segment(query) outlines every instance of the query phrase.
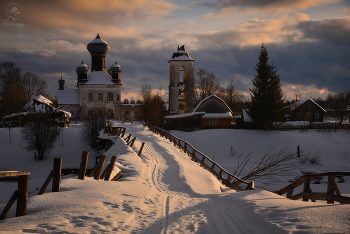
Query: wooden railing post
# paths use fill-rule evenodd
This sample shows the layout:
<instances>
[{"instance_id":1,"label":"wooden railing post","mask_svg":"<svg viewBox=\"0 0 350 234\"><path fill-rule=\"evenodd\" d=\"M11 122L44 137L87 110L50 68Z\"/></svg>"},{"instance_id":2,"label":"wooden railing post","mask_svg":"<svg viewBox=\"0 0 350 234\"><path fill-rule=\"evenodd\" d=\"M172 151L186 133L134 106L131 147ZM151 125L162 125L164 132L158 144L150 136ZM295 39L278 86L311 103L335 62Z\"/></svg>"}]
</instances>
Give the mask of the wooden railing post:
<instances>
[{"instance_id":1,"label":"wooden railing post","mask_svg":"<svg viewBox=\"0 0 350 234\"><path fill-rule=\"evenodd\" d=\"M59 192L60 190L61 172L62 162L62 158L54 158L53 174L52 185L52 192Z\"/></svg>"},{"instance_id":2,"label":"wooden railing post","mask_svg":"<svg viewBox=\"0 0 350 234\"><path fill-rule=\"evenodd\" d=\"M117 157L118 156L112 156L112 158L107 168L105 169L107 170L105 178L106 181L109 181L112 170L113 172L114 167Z\"/></svg>"},{"instance_id":3,"label":"wooden railing post","mask_svg":"<svg viewBox=\"0 0 350 234\"><path fill-rule=\"evenodd\" d=\"M293 192L294 188L290 187L288 187L286 198L291 198L293 196Z\"/></svg>"},{"instance_id":4,"label":"wooden railing post","mask_svg":"<svg viewBox=\"0 0 350 234\"><path fill-rule=\"evenodd\" d=\"M87 165L89 152L85 151L83 151L82 154L81 158L81 162L80 166L79 171L78 179L84 180L86 172Z\"/></svg>"},{"instance_id":5,"label":"wooden railing post","mask_svg":"<svg viewBox=\"0 0 350 234\"><path fill-rule=\"evenodd\" d=\"M194 148L191 156L191 160L194 161L195 161L196 156L195 153L196 152Z\"/></svg>"},{"instance_id":6,"label":"wooden railing post","mask_svg":"<svg viewBox=\"0 0 350 234\"><path fill-rule=\"evenodd\" d=\"M104 164L107 157L108 156L102 155L100 158L100 160L94 175L94 179L96 180L100 180L99 179L101 175Z\"/></svg>"},{"instance_id":7,"label":"wooden railing post","mask_svg":"<svg viewBox=\"0 0 350 234\"><path fill-rule=\"evenodd\" d=\"M27 203L28 191L28 187L29 175L21 175L23 176L19 176L18 185L17 205L16 212L16 217L25 215L26 213Z\"/></svg>"},{"instance_id":8,"label":"wooden railing post","mask_svg":"<svg viewBox=\"0 0 350 234\"><path fill-rule=\"evenodd\" d=\"M330 204L334 204L334 200L332 199L331 199L334 195L335 176L334 174L330 174L329 176L328 174L328 178L327 193L327 203Z\"/></svg>"},{"instance_id":9,"label":"wooden railing post","mask_svg":"<svg viewBox=\"0 0 350 234\"><path fill-rule=\"evenodd\" d=\"M139 158L141 154L144 146L145 142L142 142L142 144L138 153Z\"/></svg>"},{"instance_id":10,"label":"wooden railing post","mask_svg":"<svg viewBox=\"0 0 350 234\"><path fill-rule=\"evenodd\" d=\"M310 183L310 176L308 175L304 175L304 185L303 194L302 198L303 196L303 201L308 201L309 197Z\"/></svg>"}]
</instances>

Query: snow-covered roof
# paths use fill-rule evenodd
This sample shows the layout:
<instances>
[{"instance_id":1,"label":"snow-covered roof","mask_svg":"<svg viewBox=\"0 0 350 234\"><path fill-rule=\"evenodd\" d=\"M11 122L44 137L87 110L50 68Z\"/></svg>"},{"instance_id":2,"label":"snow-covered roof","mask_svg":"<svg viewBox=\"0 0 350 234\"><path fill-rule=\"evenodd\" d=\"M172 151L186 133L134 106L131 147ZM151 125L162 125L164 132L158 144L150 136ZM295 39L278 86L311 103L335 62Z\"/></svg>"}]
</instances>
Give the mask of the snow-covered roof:
<instances>
[{"instance_id":1,"label":"snow-covered roof","mask_svg":"<svg viewBox=\"0 0 350 234\"><path fill-rule=\"evenodd\" d=\"M227 113L205 113L205 114L202 118L206 119L210 119L214 118L218 119L223 118L233 118L232 114L229 112L225 112Z\"/></svg>"},{"instance_id":2,"label":"snow-covered roof","mask_svg":"<svg viewBox=\"0 0 350 234\"><path fill-rule=\"evenodd\" d=\"M28 111L32 110L33 106L33 104L34 100L35 100L44 104L51 106L53 105L52 101L51 101L48 99L40 95L39 95L35 97L28 102L23 108L24 111Z\"/></svg>"},{"instance_id":3,"label":"snow-covered roof","mask_svg":"<svg viewBox=\"0 0 350 234\"><path fill-rule=\"evenodd\" d=\"M243 112L243 118L244 122L253 122L253 120L252 120L250 115L248 114L247 109L243 109L242 114Z\"/></svg>"},{"instance_id":4,"label":"snow-covered roof","mask_svg":"<svg viewBox=\"0 0 350 234\"><path fill-rule=\"evenodd\" d=\"M77 89L66 89L64 90L57 90L57 101L58 105L67 104L80 104L79 95L79 90Z\"/></svg>"},{"instance_id":5,"label":"snow-covered roof","mask_svg":"<svg viewBox=\"0 0 350 234\"><path fill-rule=\"evenodd\" d=\"M315 104L325 112L327 111L325 110L317 103L312 99L310 97L306 97L308 98L305 98L288 106L285 108L290 108L291 111L295 110L297 108L303 104L307 101L309 100Z\"/></svg>"},{"instance_id":6,"label":"snow-covered roof","mask_svg":"<svg viewBox=\"0 0 350 234\"><path fill-rule=\"evenodd\" d=\"M167 116L163 117L166 119L171 119L182 118L198 115L203 115L206 113L204 112L192 112L190 113L182 114Z\"/></svg>"},{"instance_id":7,"label":"snow-covered roof","mask_svg":"<svg viewBox=\"0 0 350 234\"><path fill-rule=\"evenodd\" d=\"M88 81L85 83L83 84L87 84L106 85L117 85L111 81L112 77L105 71L92 71L87 77Z\"/></svg>"},{"instance_id":8,"label":"snow-covered roof","mask_svg":"<svg viewBox=\"0 0 350 234\"><path fill-rule=\"evenodd\" d=\"M219 100L224 103L227 108L230 112L232 112L231 110L224 101L225 100L223 100L214 94L211 95L205 98L197 105L193 111L194 112L196 112L198 108L202 105L202 103L209 99L213 97Z\"/></svg>"},{"instance_id":9,"label":"snow-covered roof","mask_svg":"<svg viewBox=\"0 0 350 234\"><path fill-rule=\"evenodd\" d=\"M99 34L95 39L90 42L91 43L99 43L108 44L108 43L99 37Z\"/></svg>"},{"instance_id":10,"label":"snow-covered roof","mask_svg":"<svg viewBox=\"0 0 350 234\"><path fill-rule=\"evenodd\" d=\"M190 57L189 53L184 51L185 50L179 49L177 51L173 53L172 59L169 60L169 62L172 61L196 61Z\"/></svg>"}]
</instances>

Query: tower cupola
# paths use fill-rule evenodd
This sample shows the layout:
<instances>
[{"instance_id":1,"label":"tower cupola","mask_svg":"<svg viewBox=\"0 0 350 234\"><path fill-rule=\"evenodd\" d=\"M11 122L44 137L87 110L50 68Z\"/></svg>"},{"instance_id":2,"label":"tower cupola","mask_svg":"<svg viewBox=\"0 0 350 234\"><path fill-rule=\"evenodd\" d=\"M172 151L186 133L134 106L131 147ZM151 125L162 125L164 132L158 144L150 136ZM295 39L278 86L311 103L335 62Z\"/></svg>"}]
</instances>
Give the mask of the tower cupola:
<instances>
[{"instance_id":1,"label":"tower cupola","mask_svg":"<svg viewBox=\"0 0 350 234\"><path fill-rule=\"evenodd\" d=\"M91 64L91 72L96 71L106 71L106 64L105 57L110 48L110 47L106 41L102 40L98 34L94 40L90 42L87 46L87 50L90 52L92 61Z\"/></svg>"},{"instance_id":2,"label":"tower cupola","mask_svg":"<svg viewBox=\"0 0 350 234\"><path fill-rule=\"evenodd\" d=\"M114 65L112 65L110 69L108 71L111 73L112 77L112 82L119 84L121 84L121 81L120 74L122 70L122 68L117 62L117 60Z\"/></svg>"},{"instance_id":3,"label":"tower cupola","mask_svg":"<svg viewBox=\"0 0 350 234\"><path fill-rule=\"evenodd\" d=\"M87 65L82 61L82 63L77 67L76 71L78 78L78 83L77 81L78 85L80 83L86 83L87 81L87 73L89 69Z\"/></svg>"},{"instance_id":4,"label":"tower cupola","mask_svg":"<svg viewBox=\"0 0 350 234\"><path fill-rule=\"evenodd\" d=\"M59 90L64 90L64 87L65 81L62 77L62 71L61 73L61 77L58 81L59 85Z\"/></svg>"}]
</instances>

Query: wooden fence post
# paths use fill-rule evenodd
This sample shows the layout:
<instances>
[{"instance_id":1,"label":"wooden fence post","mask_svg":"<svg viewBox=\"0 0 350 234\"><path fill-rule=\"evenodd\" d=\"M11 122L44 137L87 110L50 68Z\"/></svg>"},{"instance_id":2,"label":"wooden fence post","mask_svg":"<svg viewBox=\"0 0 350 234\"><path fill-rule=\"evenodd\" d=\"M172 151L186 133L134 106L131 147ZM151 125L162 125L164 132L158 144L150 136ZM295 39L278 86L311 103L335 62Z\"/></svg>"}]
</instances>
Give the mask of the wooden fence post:
<instances>
[{"instance_id":1,"label":"wooden fence post","mask_svg":"<svg viewBox=\"0 0 350 234\"><path fill-rule=\"evenodd\" d=\"M99 179L101 175L104 164L107 157L108 156L102 155L100 158L100 160L94 175L94 179L96 180L100 180Z\"/></svg>"},{"instance_id":2,"label":"wooden fence post","mask_svg":"<svg viewBox=\"0 0 350 234\"><path fill-rule=\"evenodd\" d=\"M121 137L124 137L126 130L126 128L123 128Z\"/></svg>"},{"instance_id":3,"label":"wooden fence post","mask_svg":"<svg viewBox=\"0 0 350 234\"><path fill-rule=\"evenodd\" d=\"M141 154L144 146L145 142L142 142L142 144L138 153L139 158Z\"/></svg>"},{"instance_id":4,"label":"wooden fence post","mask_svg":"<svg viewBox=\"0 0 350 234\"><path fill-rule=\"evenodd\" d=\"M195 155L195 150L194 148L191 156L191 160L194 161L195 161L196 156Z\"/></svg>"},{"instance_id":5,"label":"wooden fence post","mask_svg":"<svg viewBox=\"0 0 350 234\"><path fill-rule=\"evenodd\" d=\"M110 163L106 169L107 171L105 178L105 179L107 182L110 178L111 173L113 170L117 157L118 156L112 156L112 158L110 162Z\"/></svg>"},{"instance_id":6,"label":"wooden fence post","mask_svg":"<svg viewBox=\"0 0 350 234\"><path fill-rule=\"evenodd\" d=\"M302 198L303 196L303 201L308 201L309 197L310 183L310 176L308 175L304 175L304 186L303 193Z\"/></svg>"},{"instance_id":7,"label":"wooden fence post","mask_svg":"<svg viewBox=\"0 0 350 234\"><path fill-rule=\"evenodd\" d=\"M331 174L333 175L328 175L328 179L327 192L327 204L334 204L334 200L330 198L334 196L335 175Z\"/></svg>"},{"instance_id":8,"label":"wooden fence post","mask_svg":"<svg viewBox=\"0 0 350 234\"><path fill-rule=\"evenodd\" d=\"M16 217L25 215L26 213L27 203L28 191L28 187L29 175L21 175L23 176L19 176L18 185L17 207L16 210Z\"/></svg>"},{"instance_id":9,"label":"wooden fence post","mask_svg":"<svg viewBox=\"0 0 350 234\"><path fill-rule=\"evenodd\" d=\"M128 143L130 143L130 147L132 147L136 139L136 137L135 137Z\"/></svg>"},{"instance_id":10,"label":"wooden fence post","mask_svg":"<svg viewBox=\"0 0 350 234\"><path fill-rule=\"evenodd\" d=\"M291 198L293 195L293 190L295 190L291 187L288 187L286 198Z\"/></svg>"},{"instance_id":11,"label":"wooden fence post","mask_svg":"<svg viewBox=\"0 0 350 234\"><path fill-rule=\"evenodd\" d=\"M300 157L300 148L298 144L297 149L297 153L299 159Z\"/></svg>"},{"instance_id":12,"label":"wooden fence post","mask_svg":"<svg viewBox=\"0 0 350 234\"><path fill-rule=\"evenodd\" d=\"M86 172L87 165L89 152L85 151L83 151L82 154L81 158L81 162L79 172L78 179L84 180Z\"/></svg>"},{"instance_id":13,"label":"wooden fence post","mask_svg":"<svg viewBox=\"0 0 350 234\"><path fill-rule=\"evenodd\" d=\"M128 145L130 139L132 135L131 132L125 140Z\"/></svg>"},{"instance_id":14,"label":"wooden fence post","mask_svg":"<svg viewBox=\"0 0 350 234\"><path fill-rule=\"evenodd\" d=\"M18 190L16 190L11 197L9 201L5 207L3 211L0 216L0 220L4 220L9 211L16 200L18 196L18 192L19 194Z\"/></svg>"},{"instance_id":15,"label":"wooden fence post","mask_svg":"<svg viewBox=\"0 0 350 234\"><path fill-rule=\"evenodd\" d=\"M59 192L60 190L61 172L62 162L62 158L54 158L53 174L52 187L52 192Z\"/></svg>"}]
</instances>

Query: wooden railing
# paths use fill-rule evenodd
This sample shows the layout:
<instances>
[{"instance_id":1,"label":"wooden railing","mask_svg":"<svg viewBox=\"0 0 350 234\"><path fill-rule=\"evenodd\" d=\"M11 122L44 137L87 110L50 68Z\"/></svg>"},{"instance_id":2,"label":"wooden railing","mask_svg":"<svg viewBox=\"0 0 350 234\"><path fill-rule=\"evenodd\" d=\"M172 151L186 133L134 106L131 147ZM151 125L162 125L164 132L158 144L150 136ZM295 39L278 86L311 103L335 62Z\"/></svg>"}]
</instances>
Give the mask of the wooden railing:
<instances>
[{"instance_id":1,"label":"wooden railing","mask_svg":"<svg viewBox=\"0 0 350 234\"><path fill-rule=\"evenodd\" d=\"M293 200L297 200L301 198L305 201L311 200L314 202L317 200L324 200L328 202L326 203L332 204L336 201L342 204L350 204L350 197L342 196L335 182L335 176L350 176L350 172L328 172L326 173L312 174L303 176L284 188L280 190L274 192L280 195L287 193L286 197ZM311 178L323 177L327 175L328 179L327 192L325 193L313 192L310 187ZM293 195L293 189L303 184L304 184L303 192Z\"/></svg>"},{"instance_id":2,"label":"wooden railing","mask_svg":"<svg viewBox=\"0 0 350 234\"><path fill-rule=\"evenodd\" d=\"M28 183L29 179L30 171L0 171L0 177L7 177L18 176L18 190L15 191L8 202L3 211L0 215L0 220L4 220L5 218L17 198L16 217L26 215L27 204L28 190Z\"/></svg>"},{"instance_id":3,"label":"wooden railing","mask_svg":"<svg viewBox=\"0 0 350 234\"><path fill-rule=\"evenodd\" d=\"M189 143L176 137L170 133L160 128L149 125L147 125L152 132L166 138L171 142L177 147L182 150L190 157L192 161L199 163L200 166L206 169L210 172L223 184L238 191L241 191L254 189L255 185L254 182L248 182L243 180L238 177L227 171L211 159L196 149ZM242 183L246 185L245 187L242 187Z\"/></svg>"}]
</instances>

